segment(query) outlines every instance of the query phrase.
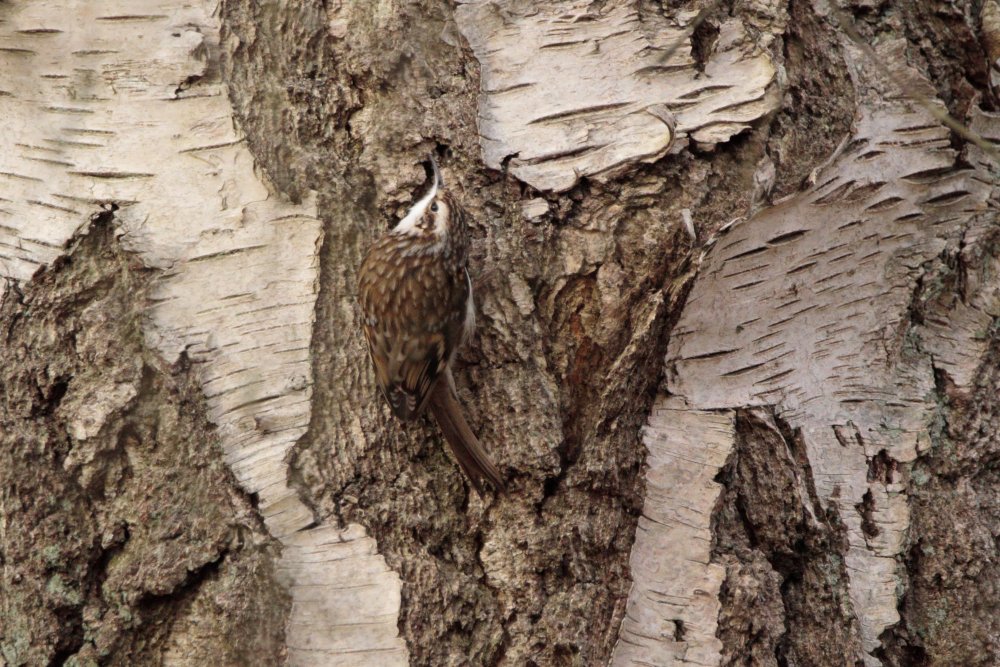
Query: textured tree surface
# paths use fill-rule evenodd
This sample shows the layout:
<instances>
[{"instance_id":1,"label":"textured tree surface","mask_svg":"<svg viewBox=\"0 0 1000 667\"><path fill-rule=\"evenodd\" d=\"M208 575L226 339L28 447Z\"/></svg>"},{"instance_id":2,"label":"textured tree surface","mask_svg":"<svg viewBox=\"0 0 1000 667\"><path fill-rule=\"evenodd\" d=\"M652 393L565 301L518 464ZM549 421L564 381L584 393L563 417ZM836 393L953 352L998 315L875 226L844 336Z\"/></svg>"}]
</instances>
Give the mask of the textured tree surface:
<instances>
[{"instance_id":1,"label":"textured tree surface","mask_svg":"<svg viewBox=\"0 0 1000 667\"><path fill-rule=\"evenodd\" d=\"M0 276L0 514L0 664L337 665L1000 665L1000 233L996 163L935 121L915 94L1000 144L1000 4L993 0L840 3L888 74L850 41L822 2L722 1L695 27L701 3L636 0L253 1L102 0L84 4L0 0ZM471 264L479 326L454 375L469 420L508 480L507 495L474 495L429 418L405 427L392 419L376 388L359 326L354 284L363 253L423 193L427 155L436 154L448 186L472 214Z\"/></svg>"},{"instance_id":2,"label":"textured tree surface","mask_svg":"<svg viewBox=\"0 0 1000 667\"><path fill-rule=\"evenodd\" d=\"M106 219L92 224L88 235L70 243L66 254L21 289L9 288L3 300L4 341L0 353L4 369L2 470L3 544L2 652L7 665L68 664L158 664L183 654L196 662L272 662L278 660L288 599L273 583L275 552L258 515L221 460L213 427L206 421L203 392L192 380L188 363L168 366L145 346L138 324L151 279L121 250ZM197 646L173 641L176 632L201 639Z\"/></svg>"}]
</instances>

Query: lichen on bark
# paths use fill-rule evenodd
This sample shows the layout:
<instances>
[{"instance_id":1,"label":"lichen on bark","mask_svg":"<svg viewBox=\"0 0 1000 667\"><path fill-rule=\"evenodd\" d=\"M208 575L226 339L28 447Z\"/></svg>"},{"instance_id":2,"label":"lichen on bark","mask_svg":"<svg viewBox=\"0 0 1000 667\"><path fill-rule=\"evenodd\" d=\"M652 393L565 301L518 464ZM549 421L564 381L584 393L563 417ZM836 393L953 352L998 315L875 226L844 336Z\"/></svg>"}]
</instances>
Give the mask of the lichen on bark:
<instances>
[{"instance_id":1,"label":"lichen on bark","mask_svg":"<svg viewBox=\"0 0 1000 667\"><path fill-rule=\"evenodd\" d=\"M272 576L273 549L258 517L223 463L216 435L206 420L202 392L186 366L167 367L146 347L140 325L150 273L120 248L110 222L114 214L109 210L73 241L67 255L21 286L7 285L0 307L0 366L5 370L0 392L0 555L3 565L0 589L0 650L7 665L60 664L150 664L166 651L211 656L219 664L238 664L251 656L278 659L283 643L282 621L288 607Z\"/></svg>"},{"instance_id":2,"label":"lichen on bark","mask_svg":"<svg viewBox=\"0 0 1000 667\"><path fill-rule=\"evenodd\" d=\"M690 245L679 222L683 208L695 209L704 237L751 206L751 184L768 142L754 133L734 139L731 148L639 165L605 184L585 180L562 194L544 194L482 165L477 115L479 68L448 7L422 2L380 6L355 3L265 5L237 1L225 3L223 70L251 148L280 188L290 192L317 190L325 228L320 295L313 344L315 406L311 428L291 459L302 497L323 518L364 524L403 581L400 626L414 664L589 664L607 659L616 638L629 582L627 562L642 494L639 470L643 453L639 432L661 372L665 332L683 297ZM425 175L418 163L437 151L447 180L473 215L472 267L479 312L479 333L461 357L456 377L473 426L512 479L511 497L482 504L469 496L430 423L406 430L386 417L368 369L354 302L354 275L367 244L394 222L419 192ZM798 182L813 167L788 149L779 161L781 183ZM825 109L842 109L831 89L817 83L800 104L803 115L813 114L809 99L830 99ZM819 141L809 136L809 150L830 152L839 138L833 130ZM646 2L643 12L662 11Z\"/></svg>"},{"instance_id":3,"label":"lichen on bark","mask_svg":"<svg viewBox=\"0 0 1000 667\"><path fill-rule=\"evenodd\" d=\"M848 577L841 554L847 549L846 530L834 507L824 508L816 492L801 435L768 410L747 410L737 413L735 450L718 478L725 488L713 521L713 555L726 565L727 572L721 595L723 604L718 633L724 644L722 665L839 665L853 667L859 659L855 648L859 643L857 623L849 612Z\"/></svg>"},{"instance_id":4,"label":"lichen on bark","mask_svg":"<svg viewBox=\"0 0 1000 667\"><path fill-rule=\"evenodd\" d=\"M226 1L137 13L94 16L86 34L59 30L85 16L38 1L2 4L11 48L0 49L16 84L0 84L0 105L28 119L0 179L22 185L0 200L0 251L11 277L0 306L0 664L266 664L585 665L629 660L640 643L674 660L715 664L991 664L996 661L997 418L996 175L857 54L817 3L741 0L716 8L694 35L682 78L711 103L718 42L739 36L746 55L767 66L752 114L721 118L726 142L703 136L667 155L657 124L642 146L542 180L548 158L572 160L602 137L571 138L564 154L484 156L483 113L482 69L505 54L489 53L504 21L481 33L456 19L458 6L513 10L510 23L546 33L544 49L584 50L604 39L663 47L704 3L617 2ZM430 421L405 428L388 417L369 370L355 307L355 273L365 248L406 210L424 186L423 160L433 153L473 218L472 266L481 328L455 372L471 423L502 466L512 492L502 498L472 496ZM998 141L995 97L995 0L942 3L853 0L847 4L866 40L898 48L885 58L953 113ZM534 119L578 129L619 105L549 109L543 81ZM100 205L107 213L66 249L61 243ZM312 191L325 229L315 302L317 242ZM681 371L661 378L670 335ZM282 530L280 556L258 514ZM600 79L607 53L587 54ZM148 147L174 146L169 165ZM87 49L51 48L85 36ZM864 320L864 336L838 328ZM630 587L646 608L625 606ZM875 168L889 155L900 173ZM561 25L567 6L581 24ZM846 339L866 356L844 354ZM569 62L552 50L542 62Z\"/></svg>"}]
</instances>

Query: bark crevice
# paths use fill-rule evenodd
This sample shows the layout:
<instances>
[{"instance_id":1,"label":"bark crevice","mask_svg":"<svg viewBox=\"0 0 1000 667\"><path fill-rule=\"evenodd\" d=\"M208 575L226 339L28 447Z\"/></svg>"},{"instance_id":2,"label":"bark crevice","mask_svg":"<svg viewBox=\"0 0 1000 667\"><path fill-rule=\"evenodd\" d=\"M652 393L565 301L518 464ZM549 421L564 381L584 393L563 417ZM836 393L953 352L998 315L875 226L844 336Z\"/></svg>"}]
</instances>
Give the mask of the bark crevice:
<instances>
[{"instance_id":1,"label":"bark crevice","mask_svg":"<svg viewBox=\"0 0 1000 667\"><path fill-rule=\"evenodd\" d=\"M282 649L281 617L286 608L268 563L273 556L262 524L246 503L225 465L196 380L186 371L167 367L145 344L139 321L152 275L119 247L111 211L99 216L72 240L64 256L15 290L8 289L0 306L0 325L6 333L0 361L7 374L0 393L0 465L4 526L33 525L34 530L0 530L0 551L4 564L0 611L3 617L1 649L7 665L106 662L113 664L140 664L178 645L218 656L229 640L253 627L254 640L239 649L277 658ZM186 606L204 594L207 580L221 576L237 577L252 572L246 592L253 604L221 603L222 616L204 617L197 637L173 631ZM240 565L230 563L226 554L239 554ZM269 613L259 614L266 600L274 607ZM232 542L237 532L247 536L242 544Z\"/></svg>"}]
</instances>

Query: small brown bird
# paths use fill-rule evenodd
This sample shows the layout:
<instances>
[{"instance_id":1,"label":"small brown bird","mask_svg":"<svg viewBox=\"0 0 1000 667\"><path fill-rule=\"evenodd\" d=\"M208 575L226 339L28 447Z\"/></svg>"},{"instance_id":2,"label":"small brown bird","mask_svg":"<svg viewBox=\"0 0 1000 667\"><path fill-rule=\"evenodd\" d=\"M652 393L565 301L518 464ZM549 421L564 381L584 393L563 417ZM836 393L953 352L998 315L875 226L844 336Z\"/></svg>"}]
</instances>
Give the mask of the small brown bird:
<instances>
[{"instance_id":1,"label":"small brown bird","mask_svg":"<svg viewBox=\"0 0 1000 667\"><path fill-rule=\"evenodd\" d=\"M369 250L359 272L359 299L363 314L363 328L378 383L395 416L407 421L420 417L428 403L460 465L481 496L483 480L499 490L505 488L499 471L467 424L456 397L451 365L459 348L471 337L476 323L471 281L468 272L468 214L445 189L437 166L432 157L434 177L429 191L388 234L379 239Z\"/></svg>"}]
</instances>

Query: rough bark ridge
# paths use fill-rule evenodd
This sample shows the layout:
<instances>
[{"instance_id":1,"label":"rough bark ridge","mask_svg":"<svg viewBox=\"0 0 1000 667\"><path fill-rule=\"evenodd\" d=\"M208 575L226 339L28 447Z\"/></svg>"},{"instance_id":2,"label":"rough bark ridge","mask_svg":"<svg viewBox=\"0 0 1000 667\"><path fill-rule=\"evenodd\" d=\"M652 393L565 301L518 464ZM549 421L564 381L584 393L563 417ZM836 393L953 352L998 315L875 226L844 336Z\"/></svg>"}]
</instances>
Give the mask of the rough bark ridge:
<instances>
[{"instance_id":1,"label":"rough bark ridge","mask_svg":"<svg viewBox=\"0 0 1000 667\"><path fill-rule=\"evenodd\" d=\"M220 28L217 5L209 1L180 6L158 0L115 0L68 12L60 4L42 1L0 6L5 78L0 113L22 131L6 134L0 175L10 191L2 211L0 262L6 275L23 280L64 252L67 240L99 210L110 208L123 245L154 273L141 314L146 343L169 364L188 357L205 393L208 419L217 427L223 455L243 489L252 495L270 534L286 543L277 570L292 595L286 638L291 662L327 664L345 652L357 656L369 649L381 656L403 654L395 622L400 586L359 526L314 526L313 515L289 486L285 455L308 425L311 393L309 345L317 288L319 225L312 196L295 205L273 194L258 173L236 125L218 66ZM202 624L191 622L175 649L165 651L164 661L198 664L205 638ZM233 635L212 641L241 644Z\"/></svg>"},{"instance_id":2,"label":"rough bark ridge","mask_svg":"<svg viewBox=\"0 0 1000 667\"><path fill-rule=\"evenodd\" d=\"M651 0L469 0L452 6L428 0L253 2L118 0L73 5L27 0L0 8L0 249L0 273L14 279L0 303L3 473L15 482L0 489L0 663L229 664L462 665L721 664L989 664L996 662L995 565L997 316L996 177L982 156L942 130L867 62L822 17L823 3L740 0L722 5L689 36L698 3L680 8ZM426 177L420 162L436 151L446 179L473 215L473 272L481 327L455 375L469 421L507 474L511 494L482 501L471 495L430 423L405 430L387 415L369 370L355 308L355 273L365 247L410 205ZM898 74L996 141L997 1L902 4L857 0L848 6Z\"/></svg>"},{"instance_id":3,"label":"rough bark ridge","mask_svg":"<svg viewBox=\"0 0 1000 667\"><path fill-rule=\"evenodd\" d=\"M949 133L909 99L913 93L933 97L932 87L906 63L905 43L886 40L878 54L903 84L884 78L845 43L855 87L863 92L853 133L811 180L816 184L727 230L708 251L673 335L667 357L669 395L659 398L647 436L655 462L662 442L664 463L651 466L648 479L664 496L647 491L643 523L631 560L635 582L616 660L716 664L742 655L759 640L770 658L815 664L882 664L884 633L901 620L897 608L908 577L903 558L910 529L910 484L913 462L930 450L936 410L935 379L944 376L964 392L988 357L989 332L1000 312L992 259L982 260L957 299L953 293L927 317L920 315L924 300L940 298L942 271L964 254L990 255L997 226L995 166L971 147L962 155L950 147ZM785 488L782 474L745 480L740 473L749 452L737 453L737 428L717 433L716 420L745 407L775 409L777 437L758 446L786 447L798 442L801 483ZM742 540L718 542L713 554L704 542L721 485L705 484L699 498L663 478L712 478L727 455L736 455L735 474L719 480L737 488L737 509L752 550L734 561L730 555ZM744 589L770 590L761 603L777 621L763 637L748 639L744 633L758 604ZM793 507L794 530L782 526L784 515L762 516L756 501L766 502L769 494ZM973 126L988 138L995 138L1000 117L972 109ZM716 621L717 597L744 598L749 607L741 619L731 607ZM781 576L784 614L777 608L772 572ZM820 548L835 559L822 558L809 534L827 535ZM685 431L675 425L689 413L699 426ZM697 568L698 574L674 578L680 567ZM973 633L965 641L984 649ZM726 593L720 570L726 565ZM841 610L849 599L850 617Z\"/></svg>"},{"instance_id":4,"label":"rough bark ridge","mask_svg":"<svg viewBox=\"0 0 1000 667\"><path fill-rule=\"evenodd\" d=\"M274 550L259 517L221 460L218 438L206 417L205 401L187 360L169 367L145 344L139 321L151 279L115 241L109 212L73 243L67 254L21 289L8 285L0 309L0 367L6 370L0 396L0 552L3 566L0 594L0 663L11 665L66 664L241 664L277 661L284 651L283 626L289 605L274 582Z\"/></svg>"},{"instance_id":5,"label":"rough bark ridge","mask_svg":"<svg viewBox=\"0 0 1000 667\"><path fill-rule=\"evenodd\" d=\"M304 493L320 516L365 524L405 583L399 622L414 664L593 664L606 660L615 639L628 583L626 565L638 508L639 427L646 412L664 348L663 329L684 280L674 283L686 254L680 210L697 209L707 218L729 219L747 210L755 165L764 151L761 141L744 141L731 153L630 168L629 177L603 184L585 181L561 195L535 191L482 166L476 118L479 71L450 11L433 3L327 3L324 14L313 2L275 6L231 1L226 7L227 78L253 148L281 189L319 191L319 215L327 222L315 340L316 406L310 433L295 453ZM473 264L480 319L479 334L456 377L473 426L512 477L510 497L483 504L470 497L433 428L419 426L409 433L387 418L366 364L354 306L355 271L365 247L403 212L426 177L418 161L438 149L445 175L474 216ZM614 8L593 6L580 19L606 20ZM749 11L741 16L749 26L767 19ZM667 18L657 6L642 4L642 11Z\"/></svg>"}]
</instances>

